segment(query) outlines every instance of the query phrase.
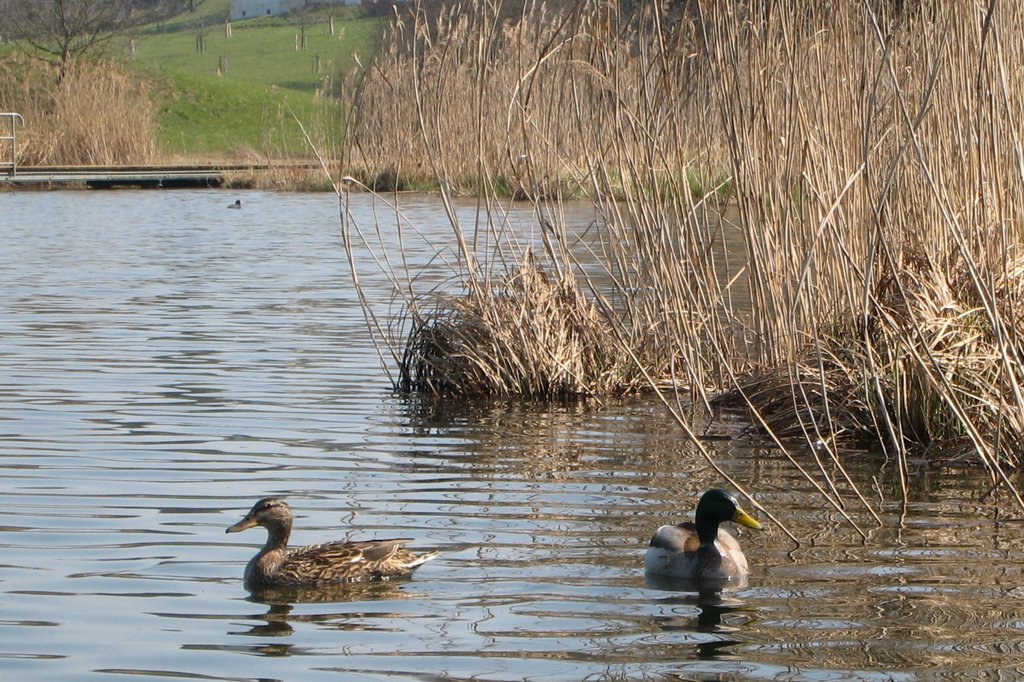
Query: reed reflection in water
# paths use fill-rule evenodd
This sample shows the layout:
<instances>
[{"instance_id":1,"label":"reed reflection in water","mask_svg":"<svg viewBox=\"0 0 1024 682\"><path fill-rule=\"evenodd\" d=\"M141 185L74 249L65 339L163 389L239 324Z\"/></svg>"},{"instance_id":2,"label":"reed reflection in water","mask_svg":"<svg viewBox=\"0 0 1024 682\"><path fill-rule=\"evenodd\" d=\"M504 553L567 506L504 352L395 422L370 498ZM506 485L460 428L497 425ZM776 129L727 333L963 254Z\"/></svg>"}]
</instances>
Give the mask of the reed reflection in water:
<instances>
[{"instance_id":1,"label":"reed reflection in water","mask_svg":"<svg viewBox=\"0 0 1024 682\"><path fill-rule=\"evenodd\" d=\"M1011 504L977 493L988 488L968 467L919 465L909 504L900 504L893 466L872 455L850 456L848 471L877 498L885 524L863 542L776 453L736 441L711 443L718 462L806 541L797 549L776 529L738 535L753 566L750 581L732 592L701 593L690 586L650 582L642 575L643 549L658 524L689 519L700 491L722 483L683 441L655 403L638 400L572 405L414 403L392 397L347 275L332 196L245 192L241 211L225 211L222 192L1 193L0 308L0 497L5 508L0 533L0 678L17 680L169 678L174 679L601 679L605 678L914 679L1017 676L1022 661L1021 520ZM249 595L241 585L242 570L262 539L223 535L223 529L264 495L286 495L296 512L295 544L350 538L411 537L418 548L443 552L408 580L349 586L342 590ZM440 205L428 198L403 198L425 234L440 244L449 236ZM382 277L363 280L382 308L390 300ZM361 220L375 220L370 197L357 197ZM450 276L437 262L423 277L441 283ZM874 528L865 513L850 507L861 527Z\"/></svg>"}]
</instances>

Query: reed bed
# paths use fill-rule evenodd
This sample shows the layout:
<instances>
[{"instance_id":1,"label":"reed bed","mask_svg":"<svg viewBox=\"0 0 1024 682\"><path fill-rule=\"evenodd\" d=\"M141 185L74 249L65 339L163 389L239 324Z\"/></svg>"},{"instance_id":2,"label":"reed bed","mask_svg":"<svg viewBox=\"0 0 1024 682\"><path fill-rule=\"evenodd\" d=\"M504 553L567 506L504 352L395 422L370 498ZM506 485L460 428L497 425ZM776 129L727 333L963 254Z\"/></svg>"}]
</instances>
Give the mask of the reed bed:
<instances>
[{"instance_id":1,"label":"reed bed","mask_svg":"<svg viewBox=\"0 0 1024 682\"><path fill-rule=\"evenodd\" d=\"M587 20L583 15L550 10L542 4L532 5L518 21L497 22L501 3L454 3L429 18L418 12L397 22L369 71L369 79L347 86L357 103L353 148L347 165L353 175L371 186L377 177L404 178L408 185L443 185L448 193L477 195L486 192L523 198L539 196L583 196L589 192L591 172L584 149L604 137L601 118L580 117L580 93L560 84L584 84L589 103L606 110L614 100L611 85L589 64L593 45L579 43L578 22Z\"/></svg>"},{"instance_id":2,"label":"reed bed","mask_svg":"<svg viewBox=\"0 0 1024 682\"><path fill-rule=\"evenodd\" d=\"M635 391L644 380L628 357L622 354L605 317L569 275L545 272L528 253L516 269L500 279L499 289L473 287L463 296L439 298L435 309L425 316L414 318L402 363L400 390L428 394L511 397L536 397L602 395Z\"/></svg>"},{"instance_id":3,"label":"reed bed","mask_svg":"<svg viewBox=\"0 0 1024 682\"><path fill-rule=\"evenodd\" d=\"M1010 3L956 1L909 3L735 3L722 0L693 3L673 14L658 3L642 3L628 16L608 2L580 2L572 12L554 13L528 2L518 21L498 21L500 7L486 3L429 19L417 12L397 23L390 41L359 87L348 164L363 173L432 174L446 197L467 190L492 198L506 190L532 203L546 246L524 271L524 252L506 237L483 255L478 232L454 221L462 293L427 305L411 287L402 289L409 324L386 341L397 346L403 388L417 391L580 394L656 389L684 431L699 443L690 410L728 405L747 410L752 428L790 453L805 443L821 475L808 472L838 509L844 505L825 463L842 466L839 445L870 444L896 456L905 477L908 452L980 462L1012 491L1024 433L1024 374L1021 363L1024 184L1021 169L1024 9ZM563 228L548 222L561 198L584 195L594 203L599 229L584 251L606 276L599 287ZM493 340L521 330L524 313L549 316L538 327L565 331L584 309L597 346L555 344L542 333L508 344ZM478 389L436 379L433 373L455 355L478 371L457 370ZM582 383L556 380L560 368L597 365L586 354L613 360ZM496 378L510 361L539 373L529 380ZM551 290L523 283L546 272ZM577 366L560 353L582 353Z\"/></svg>"},{"instance_id":4,"label":"reed bed","mask_svg":"<svg viewBox=\"0 0 1024 682\"><path fill-rule=\"evenodd\" d=\"M155 154L155 139L158 111L149 88L116 63L94 63L78 61L69 64L63 77L58 79L58 66L25 57L9 56L0 61L0 109L21 113L26 123L18 132L18 163L25 165L88 165L143 164L151 161Z\"/></svg>"},{"instance_id":5,"label":"reed bed","mask_svg":"<svg viewBox=\"0 0 1024 682\"><path fill-rule=\"evenodd\" d=\"M1020 146L1020 74L1011 68L1024 50L1018 38L1024 17L1019 8L959 2L921 4L907 13L873 13L860 3L751 22L718 21L708 43L711 58L729 67L715 86L741 219L758 342L757 362L768 383L737 381L729 391L746 402L765 431L780 436L793 433L825 445L845 436L867 437L894 454L928 448L938 456L977 455L998 480L1019 463L1021 433L1020 292L1016 286L1024 205L1017 156ZM758 400L771 385L789 400Z\"/></svg>"}]
</instances>

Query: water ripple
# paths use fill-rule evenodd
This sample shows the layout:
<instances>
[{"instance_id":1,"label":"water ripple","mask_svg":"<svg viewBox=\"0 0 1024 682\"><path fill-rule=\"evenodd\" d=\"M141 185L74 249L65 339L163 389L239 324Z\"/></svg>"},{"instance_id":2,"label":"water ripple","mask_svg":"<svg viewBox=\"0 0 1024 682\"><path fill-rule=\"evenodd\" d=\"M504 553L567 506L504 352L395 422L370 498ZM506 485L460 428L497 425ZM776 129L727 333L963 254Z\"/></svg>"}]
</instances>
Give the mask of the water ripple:
<instances>
[{"instance_id":1,"label":"water ripple","mask_svg":"<svg viewBox=\"0 0 1024 682\"><path fill-rule=\"evenodd\" d=\"M740 535L754 569L747 585L719 595L647 583L640 572L644 547L656 525L689 519L697 492L721 483L654 402L641 400L558 406L504 402L408 401L393 396L370 338L339 245L336 200L328 196L246 192L244 212L224 211L222 193L184 192L0 193L6 248L0 254L5 293L0 306L0 490L5 503L1 588L4 679L43 680L116 676L218 679L526 679L935 679L984 669L1010 677L1022 653L1020 592L1024 547L1013 524L999 523L998 507L961 504L978 483L963 475L924 479L905 510L898 503L898 479L884 461L861 457L849 471L864 489L877 490L885 524L864 543L774 451L728 441L707 443L720 466L741 480L806 541L797 549L776 529ZM293 542L408 536L417 548L442 551L409 580L314 591L247 595L240 580L245 563L263 542L263 533L223 534L258 497L287 494L297 515ZM450 232L434 200L408 197L407 210L441 244ZM367 296L386 313L391 301L385 278L366 273ZM352 217L369 228L380 216L368 197L355 198ZM382 238L395 241L393 220L380 222ZM432 256L427 248L410 252L418 268ZM583 209L570 219L588 224L593 212ZM469 225L476 206L457 206ZM430 281L446 281L449 272L427 271ZM871 529L868 514L853 508L857 521Z\"/></svg>"}]
</instances>

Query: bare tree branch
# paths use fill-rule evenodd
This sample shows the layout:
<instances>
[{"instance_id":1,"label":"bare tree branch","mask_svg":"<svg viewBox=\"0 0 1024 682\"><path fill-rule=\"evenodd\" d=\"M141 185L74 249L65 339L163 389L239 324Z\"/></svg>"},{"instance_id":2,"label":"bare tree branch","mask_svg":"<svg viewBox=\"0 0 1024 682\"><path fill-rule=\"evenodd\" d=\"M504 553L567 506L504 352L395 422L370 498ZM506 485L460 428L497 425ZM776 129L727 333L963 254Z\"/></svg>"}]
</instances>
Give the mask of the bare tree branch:
<instances>
[{"instance_id":1,"label":"bare tree branch","mask_svg":"<svg viewBox=\"0 0 1024 682\"><path fill-rule=\"evenodd\" d=\"M98 54L110 40L144 24L164 18L180 9L181 0L0 0L0 13L5 19L7 38L25 44L60 65L60 78L65 74L69 63L73 58Z\"/></svg>"}]
</instances>

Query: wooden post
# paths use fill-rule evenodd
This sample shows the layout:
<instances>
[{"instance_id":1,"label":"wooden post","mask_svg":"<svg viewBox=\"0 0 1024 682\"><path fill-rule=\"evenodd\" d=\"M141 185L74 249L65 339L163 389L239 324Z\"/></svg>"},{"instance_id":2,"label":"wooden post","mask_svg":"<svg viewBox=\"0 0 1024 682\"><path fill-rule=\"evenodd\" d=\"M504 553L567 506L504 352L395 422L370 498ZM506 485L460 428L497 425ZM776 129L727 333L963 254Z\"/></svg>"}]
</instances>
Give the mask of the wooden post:
<instances>
[{"instance_id":1,"label":"wooden post","mask_svg":"<svg viewBox=\"0 0 1024 682\"><path fill-rule=\"evenodd\" d=\"M230 19L225 21L225 38L229 40L232 36L232 29Z\"/></svg>"}]
</instances>

